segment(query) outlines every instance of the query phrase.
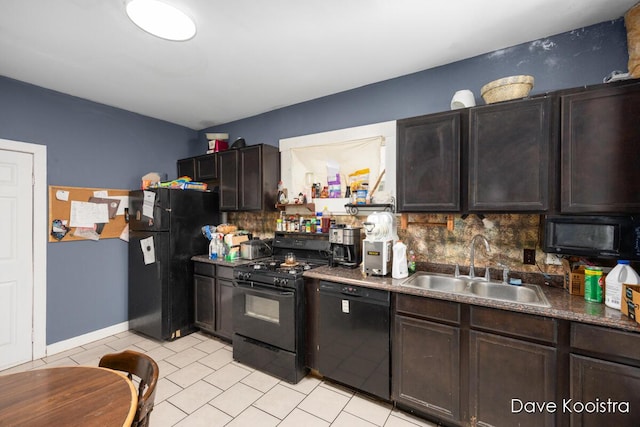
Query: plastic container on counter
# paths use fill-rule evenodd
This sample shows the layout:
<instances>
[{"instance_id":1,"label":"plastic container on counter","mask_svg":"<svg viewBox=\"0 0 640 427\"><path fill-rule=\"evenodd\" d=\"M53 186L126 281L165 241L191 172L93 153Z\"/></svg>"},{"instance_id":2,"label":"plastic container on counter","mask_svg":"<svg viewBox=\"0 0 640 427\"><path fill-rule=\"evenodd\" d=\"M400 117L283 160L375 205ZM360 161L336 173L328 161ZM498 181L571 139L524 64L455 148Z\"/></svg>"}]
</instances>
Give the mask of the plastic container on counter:
<instances>
[{"instance_id":1,"label":"plastic container on counter","mask_svg":"<svg viewBox=\"0 0 640 427\"><path fill-rule=\"evenodd\" d=\"M408 272L407 255L406 251L407 247L402 241L397 241L393 246L392 276L392 278L399 279L408 277Z\"/></svg>"},{"instance_id":2,"label":"plastic container on counter","mask_svg":"<svg viewBox=\"0 0 640 427\"><path fill-rule=\"evenodd\" d=\"M619 310L621 309L622 291L622 284L640 284L640 277L636 271L630 266L630 262L627 260L619 260L617 264L606 277L605 282L605 302L606 306Z\"/></svg>"},{"instance_id":3,"label":"plastic container on counter","mask_svg":"<svg viewBox=\"0 0 640 427\"><path fill-rule=\"evenodd\" d=\"M602 268L589 266L590 267L585 268L585 292L584 297L587 302L602 303L603 301L603 292L604 288Z\"/></svg>"}]
</instances>

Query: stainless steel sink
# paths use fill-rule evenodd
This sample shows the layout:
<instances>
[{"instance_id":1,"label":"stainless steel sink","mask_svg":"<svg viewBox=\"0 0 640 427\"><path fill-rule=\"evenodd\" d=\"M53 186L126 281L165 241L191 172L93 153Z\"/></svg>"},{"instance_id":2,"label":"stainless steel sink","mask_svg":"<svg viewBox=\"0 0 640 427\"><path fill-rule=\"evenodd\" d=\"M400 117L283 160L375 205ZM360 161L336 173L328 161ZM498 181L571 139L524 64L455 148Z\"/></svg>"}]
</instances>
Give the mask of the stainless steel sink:
<instances>
[{"instance_id":1,"label":"stainless steel sink","mask_svg":"<svg viewBox=\"0 0 640 427\"><path fill-rule=\"evenodd\" d=\"M537 285L532 285L528 284L519 286L510 285L503 283L487 281L481 278L459 277L455 277L431 273L421 272L417 272L400 285L410 287L454 294L471 296L480 298L512 302L523 304L549 307L550 305L541 288Z\"/></svg>"},{"instance_id":2,"label":"stainless steel sink","mask_svg":"<svg viewBox=\"0 0 640 427\"><path fill-rule=\"evenodd\" d=\"M468 285L468 281L458 278L453 277L427 274L424 274L417 272L406 281L403 285L438 291L449 292L463 292Z\"/></svg>"},{"instance_id":3,"label":"stainless steel sink","mask_svg":"<svg viewBox=\"0 0 640 427\"><path fill-rule=\"evenodd\" d=\"M530 304L550 306L544 294L538 285L525 285L515 286L502 283L481 281L472 281L469 290L474 296L485 298L509 301L525 304Z\"/></svg>"}]
</instances>

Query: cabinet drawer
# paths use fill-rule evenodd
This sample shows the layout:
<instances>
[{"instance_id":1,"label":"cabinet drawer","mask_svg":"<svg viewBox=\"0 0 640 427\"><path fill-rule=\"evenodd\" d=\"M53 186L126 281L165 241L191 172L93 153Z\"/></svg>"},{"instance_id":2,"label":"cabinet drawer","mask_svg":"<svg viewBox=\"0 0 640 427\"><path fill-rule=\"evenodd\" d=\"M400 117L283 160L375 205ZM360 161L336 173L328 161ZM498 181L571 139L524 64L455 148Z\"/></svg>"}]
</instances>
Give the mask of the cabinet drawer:
<instances>
[{"instance_id":1,"label":"cabinet drawer","mask_svg":"<svg viewBox=\"0 0 640 427\"><path fill-rule=\"evenodd\" d=\"M233 267L219 266L217 268L217 272L216 277L231 280L233 280Z\"/></svg>"},{"instance_id":2,"label":"cabinet drawer","mask_svg":"<svg viewBox=\"0 0 640 427\"><path fill-rule=\"evenodd\" d=\"M507 335L544 341L551 343L557 343L557 323L554 319L533 315L518 313L495 309L473 306L471 310L470 323L472 328L484 330Z\"/></svg>"},{"instance_id":3,"label":"cabinet drawer","mask_svg":"<svg viewBox=\"0 0 640 427\"><path fill-rule=\"evenodd\" d=\"M396 296L396 311L429 319L439 320L456 324L460 324L460 305L457 303L423 297L398 294Z\"/></svg>"},{"instance_id":4,"label":"cabinet drawer","mask_svg":"<svg viewBox=\"0 0 640 427\"><path fill-rule=\"evenodd\" d=\"M211 277L215 277L216 269L216 265L202 262L195 262L194 265L194 274L197 274Z\"/></svg>"},{"instance_id":5,"label":"cabinet drawer","mask_svg":"<svg viewBox=\"0 0 640 427\"><path fill-rule=\"evenodd\" d=\"M602 327L593 326L580 323L572 323L571 328L571 347L575 349L579 349L596 353L602 353L614 355L618 357L633 359L640 361L640 334L633 333Z\"/></svg>"}]
</instances>

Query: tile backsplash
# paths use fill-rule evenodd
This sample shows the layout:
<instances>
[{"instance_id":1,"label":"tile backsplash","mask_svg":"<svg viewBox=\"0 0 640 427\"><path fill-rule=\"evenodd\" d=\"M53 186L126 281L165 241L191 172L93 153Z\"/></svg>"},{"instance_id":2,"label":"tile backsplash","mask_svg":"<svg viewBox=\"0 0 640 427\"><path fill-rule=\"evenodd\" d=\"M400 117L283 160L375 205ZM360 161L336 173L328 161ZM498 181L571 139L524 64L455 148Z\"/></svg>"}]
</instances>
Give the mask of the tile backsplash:
<instances>
[{"instance_id":1,"label":"tile backsplash","mask_svg":"<svg viewBox=\"0 0 640 427\"><path fill-rule=\"evenodd\" d=\"M478 244L475 251L475 267L481 271L487 266L501 270L500 264L505 265L512 271L556 275L563 275L561 266L544 264L545 255L540 246L540 226L541 216L534 214L501 214L485 215L483 219L476 215L469 215L463 219L461 215L453 215L454 228L451 232L442 224L446 224L447 215L442 214L410 214L407 230L400 230L400 216L396 215L398 227L398 236L416 255L417 263L443 264L452 265L458 263L464 273L469 265L470 242L476 234L483 234L490 242L491 251L487 254L483 245ZM272 237L276 226L276 221L280 214L276 212L239 212L228 214L228 222L250 231L257 237ZM368 214L360 216L335 216L336 222L361 227ZM523 249L535 249L535 257L536 265L523 264Z\"/></svg>"}]
</instances>

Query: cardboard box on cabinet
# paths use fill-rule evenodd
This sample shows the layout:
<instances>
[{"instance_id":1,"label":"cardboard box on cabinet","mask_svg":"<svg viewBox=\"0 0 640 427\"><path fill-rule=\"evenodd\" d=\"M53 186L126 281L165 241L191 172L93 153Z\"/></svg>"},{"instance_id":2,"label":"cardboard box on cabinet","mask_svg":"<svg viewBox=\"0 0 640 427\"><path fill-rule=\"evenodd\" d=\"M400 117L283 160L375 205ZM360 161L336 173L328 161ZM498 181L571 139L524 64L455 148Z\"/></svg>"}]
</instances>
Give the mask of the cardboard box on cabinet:
<instances>
[{"instance_id":1,"label":"cardboard box on cabinet","mask_svg":"<svg viewBox=\"0 0 640 427\"><path fill-rule=\"evenodd\" d=\"M640 323L640 285L630 284L623 284L622 287L621 312L625 315L636 321L638 323Z\"/></svg>"}]
</instances>

